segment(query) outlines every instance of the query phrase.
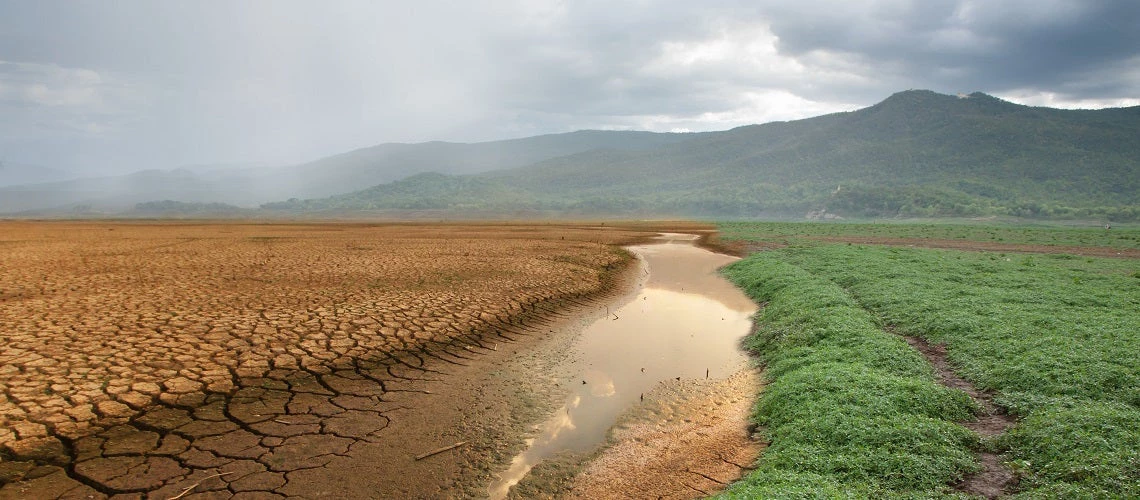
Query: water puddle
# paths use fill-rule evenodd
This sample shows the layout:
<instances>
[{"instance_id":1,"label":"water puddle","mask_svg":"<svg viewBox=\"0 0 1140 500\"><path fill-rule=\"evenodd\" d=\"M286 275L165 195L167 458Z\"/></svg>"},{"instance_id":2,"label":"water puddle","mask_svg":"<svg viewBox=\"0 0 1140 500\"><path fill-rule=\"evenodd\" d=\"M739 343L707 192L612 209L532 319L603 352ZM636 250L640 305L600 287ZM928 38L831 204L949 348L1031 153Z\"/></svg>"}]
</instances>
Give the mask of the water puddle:
<instances>
[{"instance_id":1,"label":"water puddle","mask_svg":"<svg viewBox=\"0 0 1140 500\"><path fill-rule=\"evenodd\" d=\"M725 378L747 365L747 357L738 347L739 341L751 328L750 316L757 308L743 293L717 274L716 269L737 259L698 248L693 243L697 236L682 234L664 234L658 243L628 248L640 258L644 279L638 296L589 325L575 344L580 376L572 385L572 392L563 406L538 428L538 434L489 488L491 498L500 499L539 462L563 451L584 452L600 445L621 412L635 404L658 384L671 379Z\"/></svg>"}]
</instances>

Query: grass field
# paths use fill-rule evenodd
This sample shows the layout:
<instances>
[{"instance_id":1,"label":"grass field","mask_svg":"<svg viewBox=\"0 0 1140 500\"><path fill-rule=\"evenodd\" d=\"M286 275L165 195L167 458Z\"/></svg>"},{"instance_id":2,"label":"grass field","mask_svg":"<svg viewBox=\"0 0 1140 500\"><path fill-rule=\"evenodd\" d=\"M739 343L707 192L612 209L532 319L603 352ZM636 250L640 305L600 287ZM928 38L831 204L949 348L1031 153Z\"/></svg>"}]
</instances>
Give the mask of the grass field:
<instances>
[{"instance_id":1,"label":"grass field","mask_svg":"<svg viewBox=\"0 0 1140 500\"><path fill-rule=\"evenodd\" d=\"M895 239L954 240L1019 245L1097 247L1129 249L1140 249L1140 227L1133 225L1106 230L1102 227L1069 227L1059 226L967 223L959 224L933 223L897 223L883 224L861 223L809 223L797 222L775 223L732 222L719 225L722 239L777 242L792 242L804 240L822 240L857 237L862 238Z\"/></svg>"},{"instance_id":2,"label":"grass field","mask_svg":"<svg viewBox=\"0 0 1140 500\"><path fill-rule=\"evenodd\" d=\"M1140 260L1077 257L1065 254L1012 254L821 243L801 240L785 248L758 253L726 269L726 274L766 307L758 321L761 326L749 342L766 363L769 382L754 416L765 427L771 443L754 473L728 491L725 496L932 496L957 493L948 486L975 469L971 450L995 449L1021 479L1010 493L1027 497L1140 497L1140 330ZM938 387L921 355L888 330L944 344L956 372L980 388L996 392L996 402L1019 419L1012 431L985 441L953 422L967 418L973 405L964 394ZM1017 233L1021 243L1059 242L1126 246L1130 240L1082 230L1037 228ZM881 231L892 234L938 231L938 238L1014 233L1011 228L889 227ZM763 239L794 228L775 225L730 225L726 236ZM856 234L867 226L798 225L807 235L828 232Z\"/></svg>"}]
</instances>

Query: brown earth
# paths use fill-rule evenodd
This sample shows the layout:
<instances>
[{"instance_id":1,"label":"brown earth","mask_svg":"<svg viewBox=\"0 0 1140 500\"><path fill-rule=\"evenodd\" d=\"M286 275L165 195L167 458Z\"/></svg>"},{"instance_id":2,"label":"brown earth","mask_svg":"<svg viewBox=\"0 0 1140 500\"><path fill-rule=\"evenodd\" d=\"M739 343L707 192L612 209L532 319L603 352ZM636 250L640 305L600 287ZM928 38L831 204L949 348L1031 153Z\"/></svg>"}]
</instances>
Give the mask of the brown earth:
<instances>
[{"instance_id":1,"label":"brown earth","mask_svg":"<svg viewBox=\"0 0 1140 500\"><path fill-rule=\"evenodd\" d=\"M984 438L992 438L1003 433L1016 424L1016 419L994 404L992 393L977 389L973 384L957 375L947 357L946 345L940 344L932 344L921 338L912 336L903 336L904 340L923 355L933 367L936 378L941 385L966 392L982 410L975 420L962 422L963 426L977 433ZM981 450L976 453L982 470L965 478L954 487L958 490L969 495L990 498L997 498L1006 494L1016 485L1017 478L1010 468L1002 464L999 455L987 450Z\"/></svg>"},{"instance_id":2,"label":"brown earth","mask_svg":"<svg viewBox=\"0 0 1140 500\"><path fill-rule=\"evenodd\" d=\"M515 370L493 368L526 365L516 358L529 339L554 330L550 326L616 289L629 257L613 245L639 242L657 227L679 230L679 224L601 225L428 224L0 222L0 334L0 498L106 497L129 498L229 498L416 496L470 496L489 475L487 464L510 459L517 427L538 418L544 395ZM416 455L465 440L470 444L417 461Z\"/></svg>"}]
</instances>

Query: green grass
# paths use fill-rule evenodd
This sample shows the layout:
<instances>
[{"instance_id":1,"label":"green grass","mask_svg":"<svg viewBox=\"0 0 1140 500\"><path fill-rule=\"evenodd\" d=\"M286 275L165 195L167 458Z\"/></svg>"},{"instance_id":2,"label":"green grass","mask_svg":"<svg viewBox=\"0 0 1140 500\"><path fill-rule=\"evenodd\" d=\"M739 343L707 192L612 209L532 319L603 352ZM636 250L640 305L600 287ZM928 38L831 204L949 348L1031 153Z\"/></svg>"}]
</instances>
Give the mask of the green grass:
<instances>
[{"instance_id":1,"label":"green grass","mask_svg":"<svg viewBox=\"0 0 1140 500\"><path fill-rule=\"evenodd\" d=\"M747 342L766 360L768 383L756 407L755 420L764 427L769 444L754 472L724 493L727 498L755 498L817 496L927 496L951 493L947 485L976 469L971 448L977 444L976 437L953 421L969 418L975 407L966 394L938 386L926 361L902 340L879 329L871 316L837 285L778 260L771 254L759 254L728 267L724 272L756 300L767 303L757 320L762 326Z\"/></svg>"},{"instance_id":2,"label":"green grass","mask_svg":"<svg viewBox=\"0 0 1140 500\"><path fill-rule=\"evenodd\" d=\"M757 254L729 267L725 273L759 302L769 302L758 320L762 327L749 343L767 363L770 382L757 408L756 420L766 426L773 446L761 457L757 471L728 491L725 496L881 496L946 493L940 488L972 467L960 454L978 442L949 421L961 419L969 404L934 388L917 353L875 325L891 325L895 330L947 345L949 358L958 373L980 387L997 392L997 402L1019 417L1017 427L986 446L996 446L1022 477L1017 494L1029 498L1140 497L1140 261L1081 258L1071 256L981 253L873 246L804 244ZM1078 230L1028 230L1019 242L1036 242L1056 231L1058 239L1073 239ZM773 225L756 226L761 234L748 235L743 225L728 225L739 237L766 238ZM872 442L865 461L852 456L851 451ZM933 227L924 230L967 236L965 230ZM922 229L886 227L887 233L916 232ZM923 457L902 457L912 449L927 450Z\"/></svg>"},{"instance_id":3,"label":"green grass","mask_svg":"<svg viewBox=\"0 0 1140 500\"><path fill-rule=\"evenodd\" d=\"M719 227L721 239L729 241L736 240L787 243L810 238L843 237L909 238L963 240L991 243L1062 246L1090 246L1132 249L1140 248L1140 228L1134 225L1115 226L1110 231L1101 227L1069 227L1057 225L1011 225L987 223L962 223L860 223L808 222L737 222L721 223Z\"/></svg>"}]
</instances>

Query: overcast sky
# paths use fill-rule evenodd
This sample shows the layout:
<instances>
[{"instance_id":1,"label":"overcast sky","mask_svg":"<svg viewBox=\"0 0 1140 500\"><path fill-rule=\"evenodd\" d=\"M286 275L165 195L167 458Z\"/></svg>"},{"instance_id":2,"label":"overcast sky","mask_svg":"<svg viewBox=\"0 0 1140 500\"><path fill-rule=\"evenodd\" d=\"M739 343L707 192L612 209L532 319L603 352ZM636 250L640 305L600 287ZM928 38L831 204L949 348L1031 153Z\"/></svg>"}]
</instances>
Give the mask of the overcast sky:
<instances>
[{"instance_id":1,"label":"overcast sky","mask_svg":"<svg viewBox=\"0 0 1140 500\"><path fill-rule=\"evenodd\" d=\"M1140 104L1140 2L1083 0L907 0L461 1L46 1L0 0L0 160L60 167L94 173L222 162L295 163L383 142L480 141L584 129L721 130L745 124L802 118L871 105L898 91L920 87L946 93L981 91L1026 104L1089 108Z\"/></svg>"}]
</instances>

